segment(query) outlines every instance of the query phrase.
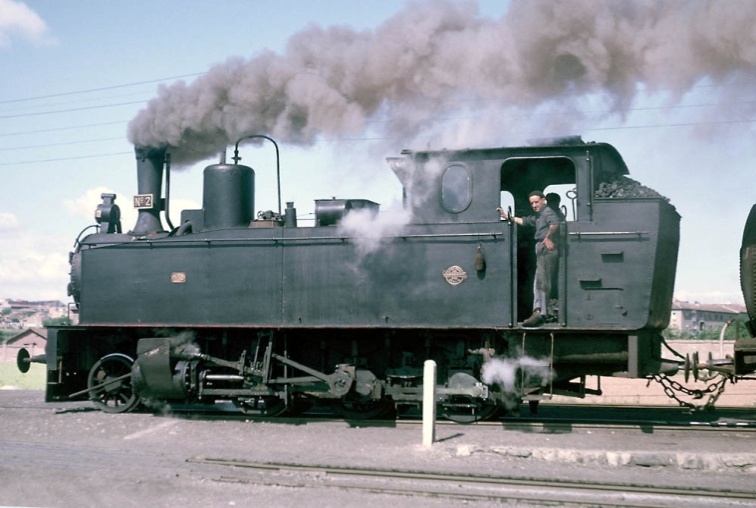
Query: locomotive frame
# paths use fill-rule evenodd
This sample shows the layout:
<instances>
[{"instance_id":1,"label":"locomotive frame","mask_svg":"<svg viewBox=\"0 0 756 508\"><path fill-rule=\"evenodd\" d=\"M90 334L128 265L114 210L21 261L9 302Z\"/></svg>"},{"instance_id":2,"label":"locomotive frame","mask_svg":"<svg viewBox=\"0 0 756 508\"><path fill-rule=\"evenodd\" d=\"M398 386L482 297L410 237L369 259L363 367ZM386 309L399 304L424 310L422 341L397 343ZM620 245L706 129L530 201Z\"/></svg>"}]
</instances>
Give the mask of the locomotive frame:
<instances>
[{"instance_id":1,"label":"locomotive frame","mask_svg":"<svg viewBox=\"0 0 756 508\"><path fill-rule=\"evenodd\" d=\"M268 416L326 401L347 417L370 418L399 406L421 404L423 361L434 358L439 367L437 398L443 415L460 422L476 421L528 399L532 404L555 393L583 397L602 389L586 387L586 375L640 377L676 372L682 362L663 360L661 331L669 322L679 239L679 215L664 197L596 198L599 185L628 175L626 165L614 146L572 138L533 146L445 151L407 151L386 160L403 185L408 220L383 236L344 227L353 220L373 227L380 216L377 203L360 199L316 200L316 226L298 227L293 202L282 213L280 209L254 215L254 170L239 163L237 142L234 164L221 161L204 169L203 209L182 211L180 226L164 229L161 217L170 199L164 149L136 147L139 215L135 229L123 234L115 195L104 193L96 214L99 231L79 239L71 256L70 294L78 306L79 325L49 328L46 356L34 360L47 362L47 402L91 398L103 411L128 412L144 401L212 402L229 399L246 412ZM555 302L559 321L531 329L520 324L529 313L534 262L532 234L498 218L503 192L508 194L518 215L526 213L528 192L557 184L574 186L570 194L571 217L560 226L560 264Z\"/></svg>"}]
</instances>

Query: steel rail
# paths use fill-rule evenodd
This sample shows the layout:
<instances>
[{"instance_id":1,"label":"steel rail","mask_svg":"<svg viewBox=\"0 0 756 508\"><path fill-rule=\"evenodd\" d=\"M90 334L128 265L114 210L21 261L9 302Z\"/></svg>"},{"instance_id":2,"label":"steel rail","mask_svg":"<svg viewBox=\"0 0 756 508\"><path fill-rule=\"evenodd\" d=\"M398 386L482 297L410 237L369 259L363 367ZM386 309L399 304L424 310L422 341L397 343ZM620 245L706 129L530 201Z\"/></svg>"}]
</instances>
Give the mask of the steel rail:
<instances>
[{"instance_id":1,"label":"steel rail","mask_svg":"<svg viewBox=\"0 0 756 508\"><path fill-rule=\"evenodd\" d=\"M756 432L756 421L752 408L727 408L731 415L727 416L730 421L692 421L668 419L644 419L640 417L623 417L603 418L580 416L543 416L539 415L507 416L491 420L476 421L473 425L478 426L511 429L517 427L528 427L569 425L574 429L634 429L651 426L664 431L705 432ZM286 424L301 424L310 421L345 421L350 419L336 415L327 408L321 409L310 409L296 415L269 417L246 414L237 414L236 410L216 409L206 406L200 408L189 406L183 407L174 405L170 414L179 417L184 414L193 414L209 420L242 418L247 420L264 421ZM421 425L420 415L411 413L400 415L394 419L376 419L360 420L361 425L372 426ZM622 406L608 405L601 408L625 407L633 409L680 409L675 407L663 406ZM440 419L435 424L443 426L460 426L457 422ZM585 406L580 404L564 404L565 408Z\"/></svg>"},{"instance_id":2,"label":"steel rail","mask_svg":"<svg viewBox=\"0 0 756 508\"><path fill-rule=\"evenodd\" d=\"M357 489L383 493L429 495L467 499L488 499L578 503L582 505L641 507L657 507L663 502L673 500L692 507L698 503L705 507L708 502L743 500L755 500L756 491L680 487L625 483L618 483L502 476L476 475L392 469L330 466L289 463L258 462L230 459L199 457L187 458L187 462L275 472L306 473L310 484L304 485L301 480L282 484L279 477L271 479L231 476L221 476L218 481L304 487L333 487ZM390 487L372 484L368 485L314 481L312 474L348 479L370 479L393 480ZM403 480L422 482L440 487L419 486L411 484L401 489L395 482ZM454 490L444 490L440 486L452 485Z\"/></svg>"}]
</instances>

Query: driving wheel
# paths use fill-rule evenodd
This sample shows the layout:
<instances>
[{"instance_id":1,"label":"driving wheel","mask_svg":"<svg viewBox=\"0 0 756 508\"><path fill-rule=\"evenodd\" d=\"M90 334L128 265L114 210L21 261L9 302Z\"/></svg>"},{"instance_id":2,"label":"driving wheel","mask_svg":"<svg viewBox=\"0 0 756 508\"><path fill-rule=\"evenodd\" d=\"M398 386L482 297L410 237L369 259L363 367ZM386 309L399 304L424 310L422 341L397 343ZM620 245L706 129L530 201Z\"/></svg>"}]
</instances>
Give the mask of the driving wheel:
<instances>
[{"instance_id":1,"label":"driving wheel","mask_svg":"<svg viewBox=\"0 0 756 508\"><path fill-rule=\"evenodd\" d=\"M490 399L482 399L475 397L463 395L455 395L443 403L441 414L446 418L455 422L465 424L473 423L478 421L490 419L499 412L500 408L495 402ZM448 386L456 389L473 387L479 382L474 377L464 373L456 373L449 379Z\"/></svg>"},{"instance_id":2,"label":"driving wheel","mask_svg":"<svg viewBox=\"0 0 756 508\"><path fill-rule=\"evenodd\" d=\"M131 376L131 370L134 360L125 354L115 353L104 356L91 369L88 376L88 387L90 399L100 409L109 413L123 413L133 410L140 403L140 398L134 393Z\"/></svg>"}]
</instances>

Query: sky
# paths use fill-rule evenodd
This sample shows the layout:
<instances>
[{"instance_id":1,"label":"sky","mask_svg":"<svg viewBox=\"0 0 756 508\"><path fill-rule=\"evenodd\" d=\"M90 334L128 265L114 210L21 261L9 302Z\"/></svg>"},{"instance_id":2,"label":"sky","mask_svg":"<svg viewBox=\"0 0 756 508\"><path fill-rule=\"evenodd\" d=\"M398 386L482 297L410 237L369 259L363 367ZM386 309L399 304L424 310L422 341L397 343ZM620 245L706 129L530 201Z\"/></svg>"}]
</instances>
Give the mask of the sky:
<instances>
[{"instance_id":1,"label":"sky","mask_svg":"<svg viewBox=\"0 0 756 508\"><path fill-rule=\"evenodd\" d=\"M371 199L387 211L399 207L402 189L384 159L406 149L517 146L531 139L578 134L585 140L612 143L623 156L634 179L668 197L682 218L675 298L710 303L741 303L738 262L743 225L755 198L756 121L756 3L750 0L674 1L424 1L280 0L276 2L225 0L208 1L0 0L0 298L67 301L68 256L78 235L91 224L102 192L116 192L126 231L136 223L130 197L137 192L133 145L166 143L172 145L171 212L174 224L181 209L202 208L202 168L217 161L218 153L245 133L270 134L281 149L281 191L283 202L294 201L303 224L313 215L314 200L333 197ZM276 209L275 152L268 143L242 145L242 162L256 169L256 210Z\"/></svg>"}]
</instances>

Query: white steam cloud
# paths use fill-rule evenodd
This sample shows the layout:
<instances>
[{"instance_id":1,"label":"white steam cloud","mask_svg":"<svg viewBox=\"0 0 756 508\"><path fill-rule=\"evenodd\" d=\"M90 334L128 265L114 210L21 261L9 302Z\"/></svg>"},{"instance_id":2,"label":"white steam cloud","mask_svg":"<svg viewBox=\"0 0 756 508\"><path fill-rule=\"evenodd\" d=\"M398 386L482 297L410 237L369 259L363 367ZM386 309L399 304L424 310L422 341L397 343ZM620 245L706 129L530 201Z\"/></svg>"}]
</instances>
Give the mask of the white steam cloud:
<instances>
[{"instance_id":1,"label":"white steam cloud","mask_svg":"<svg viewBox=\"0 0 756 508\"><path fill-rule=\"evenodd\" d=\"M375 214L368 210L354 210L347 214L339 223L339 232L349 237L356 246L356 252L359 259L375 252L381 247L383 239L396 237L405 225L409 223L411 217L409 211L390 211L379 214Z\"/></svg>"},{"instance_id":2,"label":"white steam cloud","mask_svg":"<svg viewBox=\"0 0 756 508\"><path fill-rule=\"evenodd\" d=\"M175 335L169 335L168 338L171 356L174 356L180 358L190 358L200 353L200 347L195 341L196 336L194 331L183 331Z\"/></svg>"},{"instance_id":3,"label":"white steam cloud","mask_svg":"<svg viewBox=\"0 0 756 508\"><path fill-rule=\"evenodd\" d=\"M514 128L512 112L542 107L575 113L554 127L538 123L542 134L554 129L569 132L571 121L579 121L580 102L587 94L600 93L610 113L622 115L642 90L665 88L680 96L703 79L713 83L752 81L756 69L756 2L705 0L602 0L576 0L555 2L551 0L514 0L506 16L496 20L480 16L474 2L445 1L415 2L374 30L358 32L344 27L311 27L292 36L283 54L265 52L247 59L235 58L214 67L191 84L181 82L159 89L157 97L129 123L129 140L141 146L171 146L175 163L187 164L210 157L239 138L252 133L270 134L279 141L307 145L319 137L358 134L369 128L395 139L400 137L403 148L419 141L419 133L446 144L438 148L464 148L467 144L500 143ZM474 120L460 120L453 136L439 129L438 120L463 113Z\"/></svg>"},{"instance_id":4,"label":"white steam cloud","mask_svg":"<svg viewBox=\"0 0 756 508\"><path fill-rule=\"evenodd\" d=\"M484 383L490 385L498 385L506 396L505 402L508 406L513 407L519 404L517 376L522 376L523 385L529 387L536 386L545 387L551 380L554 374L550 369L548 362L525 356L511 358L488 358L481 368L481 378Z\"/></svg>"}]
</instances>

